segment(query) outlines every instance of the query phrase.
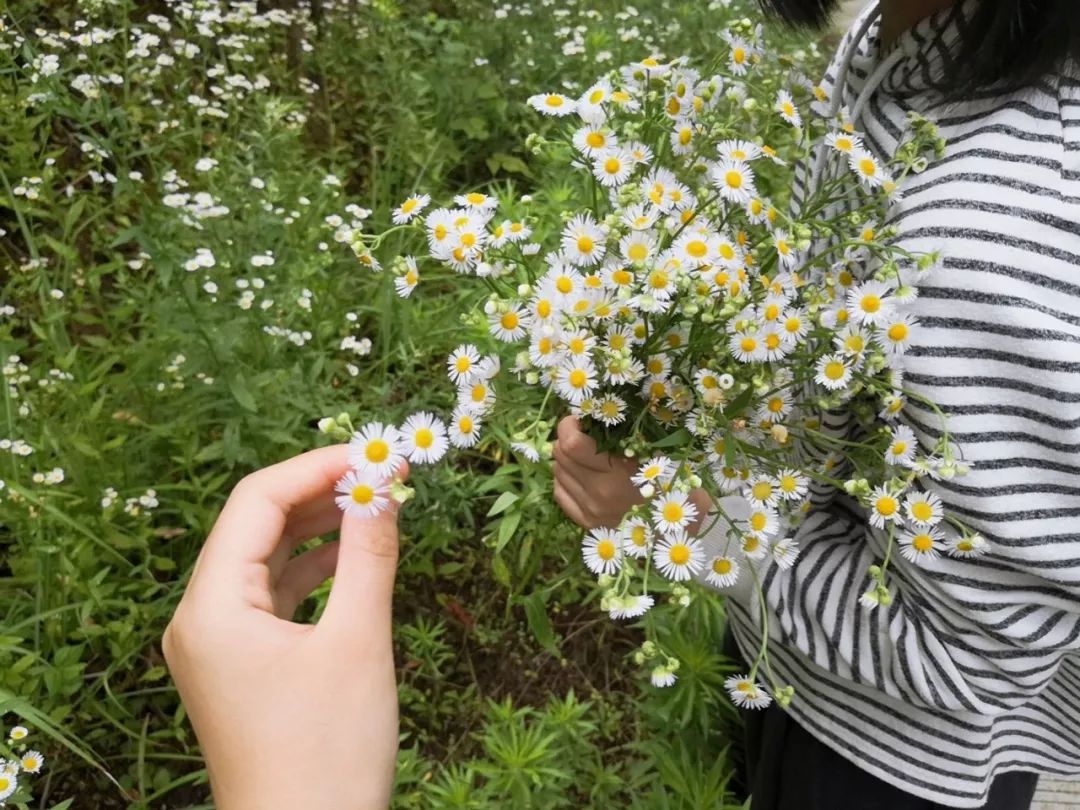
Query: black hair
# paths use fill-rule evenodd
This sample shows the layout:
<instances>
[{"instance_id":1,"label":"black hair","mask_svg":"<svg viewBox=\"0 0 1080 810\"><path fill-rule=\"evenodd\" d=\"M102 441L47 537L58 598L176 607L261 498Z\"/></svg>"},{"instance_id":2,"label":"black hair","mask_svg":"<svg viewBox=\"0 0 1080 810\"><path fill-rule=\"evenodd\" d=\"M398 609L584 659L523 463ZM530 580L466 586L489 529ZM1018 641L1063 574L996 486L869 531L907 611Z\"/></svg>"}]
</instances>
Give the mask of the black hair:
<instances>
[{"instance_id":1,"label":"black hair","mask_svg":"<svg viewBox=\"0 0 1080 810\"><path fill-rule=\"evenodd\" d=\"M960 25L961 37L938 89L950 97L958 98L984 90L1010 90L1032 85L1048 74L1067 71L1075 77L1080 59L1080 11L1075 0L981 0L975 4L971 17ZM838 4L836 0L758 0L765 11L794 26L819 27L826 24Z\"/></svg>"}]
</instances>

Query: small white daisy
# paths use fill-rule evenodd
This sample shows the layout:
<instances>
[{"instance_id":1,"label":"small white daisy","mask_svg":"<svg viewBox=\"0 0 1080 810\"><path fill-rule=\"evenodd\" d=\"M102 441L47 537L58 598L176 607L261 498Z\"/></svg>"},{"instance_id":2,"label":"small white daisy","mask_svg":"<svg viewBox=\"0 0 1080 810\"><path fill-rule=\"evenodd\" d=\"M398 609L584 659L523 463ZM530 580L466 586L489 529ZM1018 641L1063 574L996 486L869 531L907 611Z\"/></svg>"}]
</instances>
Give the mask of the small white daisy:
<instances>
[{"instance_id":1,"label":"small white daisy","mask_svg":"<svg viewBox=\"0 0 1080 810\"><path fill-rule=\"evenodd\" d=\"M584 538L582 544L582 550L584 561L589 570L598 575L606 574L613 575L617 573L622 564L622 541L618 532L614 530L605 528L591 530Z\"/></svg>"},{"instance_id":2,"label":"small white daisy","mask_svg":"<svg viewBox=\"0 0 1080 810\"><path fill-rule=\"evenodd\" d=\"M644 558L647 554L649 546L652 540L652 529L644 519L637 517L626 519L621 530L623 541L623 551L628 556L636 558Z\"/></svg>"},{"instance_id":3,"label":"small white daisy","mask_svg":"<svg viewBox=\"0 0 1080 810\"><path fill-rule=\"evenodd\" d=\"M975 558L981 556L989 551L990 543L981 535L976 533L956 536L947 546L947 551L950 556L957 558Z\"/></svg>"},{"instance_id":4,"label":"small white daisy","mask_svg":"<svg viewBox=\"0 0 1080 810\"><path fill-rule=\"evenodd\" d=\"M408 198L395 209L392 215L392 220L394 224L404 224L410 221L421 213L427 206L430 202L431 198L426 193Z\"/></svg>"},{"instance_id":5,"label":"small white daisy","mask_svg":"<svg viewBox=\"0 0 1080 810\"><path fill-rule=\"evenodd\" d=\"M905 499L904 508L906 516L911 523L919 527L929 527L937 525L944 517L944 507L940 497L933 493L925 492L923 493L912 493Z\"/></svg>"},{"instance_id":6,"label":"small white daisy","mask_svg":"<svg viewBox=\"0 0 1080 810\"><path fill-rule=\"evenodd\" d=\"M409 416L399 431L402 447L410 462L421 464L436 462L442 458L448 447L447 431L444 423L432 414L425 412L419 412Z\"/></svg>"},{"instance_id":7,"label":"small white daisy","mask_svg":"<svg viewBox=\"0 0 1080 810\"><path fill-rule=\"evenodd\" d=\"M652 596L645 594L638 595L628 595L621 597L616 597L609 609L609 614L612 619L617 620L637 618L645 614L655 604Z\"/></svg>"},{"instance_id":8,"label":"small white daisy","mask_svg":"<svg viewBox=\"0 0 1080 810\"><path fill-rule=\"evenodd\" d=\"M678 532L658 541L653 551L653 563L665 578L676 581L685 581L699 573L704 564L704 549L699 540L690 538L683 532Z\"/></svg>"},{"instance_id":9,"label":"small white daisy","mask_svg":"<svg viewBox=\"0 0 1080 810\"><path fill-rule=\"evenodd\" d=\"M393 426L375 422L366 425L354 433L348 445L349 455L349 463L359 471L370 471L380 478L388 479L393 477L404 459L404 454L398 432Z\"/></svg>"},{"instance_id":10,"label":"small white daisy","mask_svg":"<svg viewBox=\"0 0 1080 810\"><path fill-rule=\"evenodd\" d=\"M725 690L727 689L732 700L739 708L763 709L771 705L772 699L763 686L755 682L748 676L733 676L726 679L724 683Z\"/></svg>"},{"instance_id":11,"label":"small white daisy","mask_svg":"<svg viewBox=\"0 0 1080 810\"><path fill-rule=\"evenodd\" d=\"M890 464L898 466L910 466L918 449L918 445L915 434L909 427L901 425L894 428L889 445L884 454L885 461Z\"/></svg>"},{"instance_id":12,"label":"small white daisy","mask_svg":"<svg viewBox=\"0 0 1080 810\"><path fill-rule=\"evenodd\" d=\"M480 353L476 346L469 344L461 344L449 356L447 360L448 375L452 382L460 384L471 381L476 374L476 368L480 361L481 357Z\"/></svg>"},{"instance_id":13,"label":"small white daisy","mask_svg":"<svg viewBox=\"0 0 1080 810\"><path fill-rule=\"evenodd\" d=\"M707 584L717 588L727 588L735 584L738 580L741 569L737 559L725 556L718 556L709 563L708 570L705 580Z\"/></svg>"},{"instance_id":14,"label":"small white daisy","mask_svg":"<svg viewBox=\"0 0 1080 810\"><path fill-rule=\"evenodd\" d=\"M914 532L902 532L899 539L900 552L903 557L911 562L918 564L924 564L937 559L940 555L944 537L940 530L936 528L928 528Z\"/></svg>"},{"instance_id":15,"label":"small white daisy","mask_svg":"<svg viewBox=\"0 0 1080 810\"><path fill-rule=\"evenodd\" d=\"M389 505L390 490L385 480L369 470L362 471L351 470L335 485L335 491L341 494L336 496L335 501L340 509L347 514L363 518L370 518L386 510Z\"/></svg>"},{"instance_id":16,"label":"small white daisy","mask_svg":"<svg viewBox=\"0 0 1080 810\"><path fill-rule=\"evenodd\" d=\"M848 386L852 376L852 369L845 361L844 357L839 354L829 354L822 357L817 363L816 370L815 382L830 390L840 390Z\"/></svg>"},{"instance_id":17,"label":"small white daisy","mask_svg":"<svg viewBox=\"0 0 1080 810\"><path fill-rule=\"evenodd\" d=\"M479 441L482 424L477 414L465 407L459 406L452 415L448 431L448 438L450 443L457 448L466 448L473 447Z\"/></svg>"},{"instance_id":18,"label":"small white daisy","mask_svg":"<svg viewBox=\"0 0 1080 810\"><path fill-rule=\"evenodd\" d=\"M559 93L535 94L528 99L528 104L539 112L556 117L562 117L573 114L576 110L576 102Z\"/></svg>"},{"instance_id":19,"label":"small white daisy","mask_svg":"<svg viewBox=\"0 0 1080 810\"><path fill-rule=\"evenodd\" d=\"M884 528L887 522L897 523L901 513L901 503L897 496L884 486L880 486L873 490L870 497L871 514L870 519L871 524L877 528Z\"/></svg>"}]
</instances>

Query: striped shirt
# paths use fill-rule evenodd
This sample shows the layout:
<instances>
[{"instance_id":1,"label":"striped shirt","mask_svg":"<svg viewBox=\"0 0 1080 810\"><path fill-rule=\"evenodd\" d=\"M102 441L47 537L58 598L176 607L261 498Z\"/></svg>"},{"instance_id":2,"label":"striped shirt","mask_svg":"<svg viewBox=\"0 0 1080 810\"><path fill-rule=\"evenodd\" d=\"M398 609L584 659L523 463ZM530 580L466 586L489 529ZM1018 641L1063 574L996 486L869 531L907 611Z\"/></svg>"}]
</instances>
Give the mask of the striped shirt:
<instances>
[{"instance_id":1,"label":"striped shirt","mask_svg":"<svg viewBox=\"0 0 1080 810\"><path fill-rule=\"evenodd\" d=\"M981 93L962 104L948 103L929 87L951 57L949 45L962 35L974 0L925 19L894 46L892 66L885 74L877 21L862 39L849 32L822 86L852 107L864 96L857 125L874 155L887 162L903 139L910 110L935 121L948 145L944 157L905 181L887 224L898 229L897 243L914 252L943 251L944 261L906 308L921 323L907 355L905 385L947 412L951 436L973 468L965 478L925 482L951 512L992 542L985 557L917 566L893 553L890 580L894 603L868 612L857 601L869 584L868 567L884 558L887 536L869 525L864 509L841 493L814 508L795 536L803 552L788 572L771 567L763 578L770 629L770 661L777 680L797 688L790 712L812 735L885 782L948 807L981 807L995 774L1016 770L1080 776L1080 80L1053 74L1022 93ZM754 661L760 639L757 599L732 598L728 612L743 655ZM910 398L901 419L928 449L942 433L932 410ZM840 78L843 53L855 46L850 70Z\"/></svg>"}]
</instances>

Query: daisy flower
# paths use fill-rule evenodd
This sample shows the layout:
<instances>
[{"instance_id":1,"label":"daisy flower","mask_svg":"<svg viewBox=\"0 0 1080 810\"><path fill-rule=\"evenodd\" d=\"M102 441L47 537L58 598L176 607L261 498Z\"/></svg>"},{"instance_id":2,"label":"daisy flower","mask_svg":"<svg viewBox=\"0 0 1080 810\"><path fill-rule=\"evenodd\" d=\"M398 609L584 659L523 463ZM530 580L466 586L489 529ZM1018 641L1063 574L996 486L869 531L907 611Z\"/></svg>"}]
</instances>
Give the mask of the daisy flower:
<instances>
[{"instance_id":1,"label":"daisy flower","mask_svg":"<svg viewBox=\"0 0 1080 810\"><path fill-rule=\"evenodd\" d=\"M754 173L747 163L736 161L725 161L712 167L710 171L710 177L713 183L719 191L722 198L731 203L742 206L747 205L757 194Z\"/></svg>"},{"instance_id":2,"label":"daisy flower","mask_svg":"<svg viewBox=\"0 0 1080 810\"><path fill-rule=\"evenodd\" d=\"M911 493L905 500L904 505L905 513L909 521L920 528L937 525L942 519L944 514L944 508L940 497L933 493Z\"/></svg>"},{"instance_id":3,"label":"daisy flower","mask_svg":"<svg viewBox=\"0 0 1080 810\"><path fill-rule=\"evenodd\" d=\"M430 202L431 198L426 194L410 197L403 202L393 211L392 220L394 224L404 224L409 222L421 213L427 206Z\"/></svg>"},{"instance_id":4,"label":"daisy flower","mask_svg":"<svg viewBox=\"0 0 1080 810\"><path fill-rule=\"evenodd\" d=\"M577 111L583 120L592 122L603 120L606 115L603 105L612 98L612 87L608 81L603 80L589 87L579 98L577 104Z\"/></svg>"},{"instance_id":5,"label":"daisy flower","mask_svg":"<svg viewBox=\"0 0 1080 810\"><path fill-rule=\"evenodd\" d=\"M886 462L898 466L910 466L918 447L917 441L914 433L908 426L899 426L894 429L890 440L890 444L884 455Z\"/></svg>"},{"instance_id":6,"label":"daisy flower","mask_svg":"<svg viewBox=\"0 0 1080 810\"><path fill-rule=\"evenodd\" d=\"M476 372L476 368L481 359L479 351L473 344L461 344L449 356L447 360L448 375L451 381L459 384L471 381Z\"/></svg>"},{"instance_id":7,"label":"daisy flower","mask_svg":"<svg viewBox=\"0 0 1080 810\"><path fill-rule=\"evenodd\" d=\"M373 517L386 510L389 505L390 488L385 480L369 470L363 471L351 470L335 485L335 491L340 494L334 499L338 506L344 513L363 518Z\"/></svg>"},{"instance_id":8,"label":"daisy flower","mask_svg":"<svg viewBox=\"0 0 1080 810\"><path fill-rule=\"evenodd\" d=\"M35 750L31 750L22 755L20 759L20 766L24 772L35 774L40 771L44 763L44 756L39 752Z\"/></svg>"},{"instance_id":9,"label":"daisy flower","mask_svg":"<svg viewBox=\"0 0 1080 810\"><path fill-rule=\"evenodd\" d=\"M596 370L591 361L586 358L575 360L568 360L557 372L557 392L566 400L574 405L579 405L583 400L591 395L598 381Z\"/></svg>"},{"instance_id":10,"label":"daisy flower","mask_svg":"<svg viewBox=\"0 0 1080 810\"><path fill-rule=\"evenodd\" d=\"M433 211L426 217L425 224L429 247L433 255L441 255L449 248L455 215L449 209L441 208Z\"/></svg>"},{"instance_id":11,"label":"daisy flower","mask_svg":"<svg viewBox=\"0 0 1080 810\"><path fill-rule=\"evenodd\" d=\"M740 362L744 363L763 362L769 351L765 343L758 334L746 332L733 334L729 340L729 349L733 357Z\"/></svg>"},{"instance_id":12,"label":"daisy flower","mask_svg":"<svg viewBox=\"0 0 1080 810\"><path fill-rule=\"evenodd\" d=\"M859 599L859 604L867 610L870 611L878 607L881 603L881 595L876 588L872 588L861 595Z\"/></svg>"},{"instance_id":13,"label":"daisy flower","mask_svg":"<svg viewBox=\"0 0 1080 810\"><path fill-rule=\"evenodd\" d=\"M871 524L877 528L883 528L887 522L896 522L900 515L900 500L883 485L873 490L870 497L871 512L870 519Z\"/></svg>"},{"instance_id":14,"label":"daisy flower","mask_svg":"<svg viewBox=\"0 0 1080 810\"><path fill-rule=\"evenodd\" d=\"M419 463L433 463L442 458L448 447L447 430L445 424L431 413L419 412L408 417L399 432L402 447L410 462Z\"/></svg>"},{"instance_id":15,"label":"daisy flower","mask_svg":"<svg viewBox=\"0 0 1080 810\"><path fill-rule=\"evenodd\" d=\"M645 614L654 604L654 598L646 594L628 595L615 598L609 610L609 616L614 620L637 618Z\"/></svg>"},{"instance_id":16,"label":"daisy flower","mask_svg":"<svg viewBox=\"0 0 1080 810\"><path fill-rule=\"evenodd\" d=\"M613 575L617 573L622 564L622 544L619 535L616 531L605 528L599 528L591 531L586 535L582 543L582 552L585 563L591 572L598 575Z\"/></svg>"},{"instance_id":17,"label":"daisy flower","mask_svg":"<svg viewBox=\"0 0 1080 810\"><path fill-rule=\"evenodd\" d=\"M28 736L29 732L27 728L20 725L12 727L9 733L9 739L13 741L19 741L24 739Z\"/></svg>"},{"instance_id":18,"label":"daisy flower","mask_svg":"<svg viewBox=\"0 0 1080 810\"><path fill-rule=\"evenodd\" d=\"M381 478L388 479L393 477L404 459L404 455L398 431L393 426L375 422L366 425L354 433L349 443L349 462L353 467L362 472L369 471Z\"/></svg>"},{"instance_id":19,"label":"daisy flower","mask_svg":"<svg viewBox=\"0 0 1080 810\"><path fill-rule=\"evenodd\" d=\"M849 156L858 151L864 149L863 143L858 136L842 131L831 131L826 137L825 142L827 146L841 153Z\"/></svg>"},{"instance_id":20,"label":"daisy flower","mask_svg":"<svg viewBox=\"0 0 1080 810\"><path fill-rule=\"evenodd\" d=\"M652 516L654 524L662 533L669 534L680 532L698 516L698 509L690 500L688 495L684 493L673 491L654 498Z\"/></svg>"},{"instance_id":21,"label":"daisy flower","mask_svg":"<svg viewBox=\"0 0 1080 810\"><path fill-rule=\"evenodd\" d=\"M613 148L604 151L596 157L593 166L593 174L604 188L616 188L627 182L636 165L628 150L617 148Z\"/></svg>"},{"instance_id":22,"label":"daisy flower","mask_svg":"<svg viewBox=\"0 0 1080 810\"><path fill-rule=\"evenodd\" d=\"M590 214L580 214L569 221L562 234L561 245L566 260L577 266L588 267L599 263L603 258L605 251L605 234Z\"/></svg>"},{"instance_id":23,"label":"daisy flower","mask_svg":"<svg viewBox=\"0 0 1080 810\"><path fill-rule=\"evenodd\" d=\"M625 420L627 407L626 401L614 394L608 394L596 401L595 412L594 416L605 425L611 427L620 424Z\"/></svg>"},{"instance_id":24,"label":"daisy flower","mask_svg":"<svg viewBox=\"0 0 1080 810\"><path fill-rule=\"evenodd\" d=\"M769 706L772 701L771 696L765 691L765 687L755 682L748 676L733 676L726 679L723 687L728 690L732 700L740 708L763 709Z\"/></svg>"},{"instance_id":25,"label":"daisy flower","mask_svg":"<svg viewBox=\"0 0 1080 810\"><path fill-rule=\"evenodd\" d=\"M623 539L623 551L628 556L636 558L644 558L647 554L649 545L652 539L652 529L643 518L635 517L625 521L621 531Z\"/></svg>"},{"instance_id":26,"label":"daisy flower","mask_svg":"<svg viewBox=\"0 0 1080 810\"><path fill-rule=\"evenodd\" d=\"M643 264L653 258L656 252L657 242L655 235L651 232L646 230L628 232L620 241L619 246L621 255L632 264ZM621 270L629 279L625 281L616 281L621 286L627 286L633 279L633 275L628 270Z\"/></svg>"},{"instance_id":27,"label":"daisy flower","mask_svg":"<svg viewBox=\"0 0 1080 810\"><path fill-rule=\"evenodd\" d=\"M885 345L893 352L898 354L907 350L913 334L917 329L919 324L915 318L907 314L900 314L882 322L882 333L885 339Z\"/></svg>"},{"instance_id":28,"label":"daisy flower","mask_svg":"<svg viewBox=\"0 0 1080 810\"><path fill-rule=\"evenodd\" d=\"M947 546L947 552L951 557L960 558L975 558L981 556L989 551L989 544L983 536L979 534L956 536Z\"/></svg>"},{"instance_id":29,"label":"daisy flower","mask_svg":"<svg viewBox=\"0 0 1080 810\"><path fill-rule=\"evenodd\" d=\"M539 462L540 458L539 450L532 444L525 442L511 442L511 449L521 454L529 461L535 463Z\"/></svg>"},{"instance_id":30,"label":"daisy flower","mask_svg":"<svg viewBox=\"0 0 1080 810\"><path fill-rule=\"evenodd\" d=\"M867 149L855 149L849 156L849 162L851 169L867 188L871 189L878 188L891 181L889 174L881 166L874 156Z\"/></svg>"},{"instance_id":31,"label":"daisy flower","mask_svg":"<svg viewBox=\"0 0 1080 810\"><path fill-rule=\"evenodd\" d=\"M468 448L474 446L479 440L482 425L480 420L476 414L467 408L459 406L452 414L448 432L449 443L458 448Z\"/></svg>"},{"instance_id":32,"label":"daisy flower","mask_svg":"<svg viewBox=\"0 0 1080 810\"><path fill-rule=\"evenodd\" d=\"M782 118L794 127L801 127L802 123L800 114L796 106L790 93L784 89L778 92L775 108Z\"/></svg>"},{"instance_id":33,"label":"daisy flower","mask_svg":"<svg viewBox=\"0 0 1080 810\"><path fill-rule=\"evenodd\" d=\"M622 218L623 223L629 228L636 231L648 230L655 224L659 217L659 213L656 208L651 207L647 207L643 204L636 204L627 208L623 211Z\"/></svg>"},{"instance_id":34,"label":"daisy flower","mask_svg":"<svg viewBox=\"0 0 1080 810\"><path fill-rule=\"evenodd\" d=\"M792 407L792 399L789 391L780 391L772 394L759 406L757 415L761 422L772 424L779 423L788 417ZM779 359L770 354L769 360Z\"/></svg>"},{"instance_id":35,"label":"daisy flower","mask_svg":"<svg viewBox=\"0 0 1080 810\"><path fill-rule=\"evenodd\" d=\"M777 229L774 233L773 243L778 255L781 266L786 269L792 269L798 264L799 256L794 244L793 245L787 232L782 229Z\"/></svg>"},{"instance_id":36,"label":"daisy flower","mask_svg":"<svg viewBox=\"0 0 1080 810\"><path fill-rule=\"evenodd\" d=\"M504 342L513 342L518 340L526 334L530 321L529 314L517 305L512 305L501 313L497 311L489 315L489 330L493 336Z\"/></svg>"},{"instance_id":37,"label":"daisy flower","mask_svg":"<svg viewBox=\"0 0 1080 810\"><path fill-rule=\"evenodd\" d=\"M748 69L755 54L754 49L742 37L734 36L729 36L728 41L730 46L729 63L730 70L737 76L742 76L746 74Z\"/></svg>"},{"instance_id":38,"label":"daisy flower","mask_svg":"<svg viewBox=\"0 0 1080 810\"><path fill-rule=\"evenodd\" d=\"M699 573L704 564L704 550L700 541L688 537L685 533L681 531L659 540L653 552L653 563L663 576L674 581L686 581Z\"/></svg>"},{"instance_id":39,"label":"daisy flower","mask_svg":"<svg viewBox=\"0 0 1080 810\"><path fill-rule=\"evenodd\" d=\"M754 506L749 516L742 522L745 526L747 533L760 538L769 538L779 530L779 516L772 507L760 506Z\"/></svg>"},{"instance_id":40,"label":"daisy flower","mask_svg":"<svg viewBox=\"0 0 1080 810\"><path fill-rule=\"evenodd\" d=\"M715 235L706 230L690 230L679 237L672 247L679 260L692 267L698 267L710 264L712 256L715 252Z\"/></svg>"},{"instance_id":41,"label":"daisy flower","mask_svg":"<svg viewBox=\"0 0 1080 810\"><path fill-rule=\"evenodd\" d=\"M15 773L4 770L0 772L0 802L4 801L14 793L18 786L17 777Z\"/></svg>"},{"instance_id":42,"label":"daisy flower","mask_svg":"<svg viewBox=\"0 0 1080 810\"><path fill-rule=\"evenodd\" d=\"M630 481L639 487L661 483L665 483L675 474L675 466L672 460L664 456L655 456L642 464Z\"/></svg>"},{"instance_id":43,"label":"daisy flower","mask_svg":"<svg viewBox=\"0 0 1080 810\"><path fill-rule=\"evenodd\" d=\"M890 286L882 281L865 281L847 292L847 311L851 319L858 323L865 324L880 325L889 319L892 314L892 303L889 297L891 290Z\"/></svg>"},{"instance_id":44,"label":"daisy flower","mask_svg":"<svg viewBox=\"0 0 1080 810\"><path fill-rule=\"evenodd\" d=\"M694 140L696 133L696 126L691 120L687 119L676 120L673 130L670 134L670 140L672 151L675 155L687 155L692 153L695 148Z\"/></svg>"},{"instance_id":45,"label":"daisy flower","mask_svg":"<svg viewBox=\"0 0 1080 810\"><path fill-rule=\"evenodd\" d=\"M658 665L651 671L650 680L653 686L659 688L666 688L674 685L677 681L677 677L671 669L663 665Z\"/></svg>"},{"instance_id":46,"label":"daisy flower","mask_svg":"<svg viewBox=\"0 0 1080 810\"><path fill-rule=\"evenodd\" d=\"M746 140L726 140L720 142L717 147L717 153L724 162L750 162L761 157L762 151L758 145Z\"/></svg>"},{"instance_id":47,"label":"daisy flower","mask_svg":"<svg viewBox=\"0 0 1080 810\"><path fill-rule=\"evenodd\" d=\"M577 106L576 102L559 93L536 94L529 98L527 103L541 113L557 117L563 117L574 113Z\"/></svg>"},{"instance_id":48,"label":"daisy flower","mask_svg":"<svg viewBox=\"0 0 1080 810\"><path fill-rule=\"evenodd\" d=\"M776 474L777 485L783 499L789 501L798 501L804 497L808 489L808 480L806 476L794 470L785 469Z\"/></svg>"},{"instance_id":49,"label":"daisy flower","mask_svg":"<svg viewBox=\"0 0 1080 810\"><path fill-rule=\"evenodd\" d=\"M745 496L753 507L775 507L781 497L781 492L775 481L767 475L757 475L749 480L746 487Z\"/></svg>"},{"instance_id":50,"label":"daisy flower","mask_svg":"<svg viewBox=\"0 0 1080 810\"><path fill-rule=\"evenodd\" d=\"M782 540L775 544L770 550L771 556L781 570L787 570L791 568L798 557L799 551L798 545L794 539L789 537Z\"/></svg>"},{"instance_id":51,"label":"daisy flower","mask_svg":"<svg viewBox=\"0 0 1080 810\"><path fill-rule=\"evenodd\" d=\"M717 588L727 588L737 583L741 570L739 564L734 558L723 556L718 556L709 563L708 570L705 580L707 584Z\"/></svg>"},{"instance_id":52,"label":"daisy flower","mask_svg":"<svg viewBox=\"0 0 1080 810\"><path fill-rule=\"evenodd\" d=\"M400 298L408 298L418 284L420 279L415 258L411 256L405 257L406 269L404 273L394 279L395 290Z\"/></svg>"},{"instance_id":53,"label":"daisy flower","mask_svg":"<svg viewBox=\"0 0 1080 810\"><path fill-rule=\"evenodd\" d=\"M475 210L486 213L498 207L498 201L495 197L479 192L473 192L454 196L454 202L463 208Z\"/></svg>"},{"instance_id":54,"label":"daisy flower","mask_svg":"<svg viewBox=\"0 0 1080 810\"><path fill-rule=\"evenodd\" d=\"M899 540L900 552L905 559L916 564L923 564L935 560L939 557L943 539L943 535L938 528L929 528L914 533L906 532L901 533Z\"/></svg>"},{"instance_id":55,"label":"daisy flower","mask_svg":"<svg viewBox=\"0 0 1080 810\"><path fill-rule=\"evenodd\" d=\"M839 354L829 354L822 357L817 363L816 370L815 382L830 390L841 390L849 384L852 376L852 369L847 364L843 356Z\"/></svg>"},{"instance_id":56,"label":"daisy flower","mask_svg":"<svg viewBox=\"0 0 1080 810\"><path fill-rule=\"evenodd\" d=\"M477 379L460 386L458 390L458 404L476 415L488 412L495 403L496 393L487 380Z\"/></svg>"}]
</instances>

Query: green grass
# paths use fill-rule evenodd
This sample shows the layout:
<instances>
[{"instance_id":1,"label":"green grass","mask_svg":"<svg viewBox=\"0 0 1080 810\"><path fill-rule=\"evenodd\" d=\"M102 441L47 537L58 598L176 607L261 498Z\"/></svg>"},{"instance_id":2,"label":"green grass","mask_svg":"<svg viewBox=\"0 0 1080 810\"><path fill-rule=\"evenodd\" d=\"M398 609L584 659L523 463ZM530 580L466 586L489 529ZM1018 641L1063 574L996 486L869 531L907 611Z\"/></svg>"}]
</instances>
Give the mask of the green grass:
<instances>
[{"instance_id":1,"label":"green grass","mask_svg":"<svg viewBox=\"0 0 1080 810\"><path fill-rule=\"evenodd\" d=\"M720 3L641 1L633 18L616 2L570 3L517 2L503 19L488 2L312 3L312 13L208 23L202 32L178 3L12 1L0 20L0 155L0 307L0 358L4 358L0 436L33 447L31 456L0 449L0 707L32 723L49 759L32 806L173 808L208 806L205 770L160 654L160 637L198 550L232 484L247 471L321 444L317 418L344 411L399 418L414 408L451 405L442 360L469 330L459 319L468 295L450 283L396 307L392 285L360 268L325 219L360 205L379 224L409 192L484 188L506 196L528 189L535 176L523 143L539 123L523 102L532 91L586 86L598 73L655 51L710 61L725 47L718 33L736 14ZM727 744L738 723L720 687L726 664L717 652L724 619L718 603L700 598L674 628L684 662L679 689L658 693L644 685L628 657L641 641L637 630L614 626L598 609L591 579L580 564L576 532L560 521L551 500L549 471L505 458L491 441L415 477L418 501L408 510L396 606L403 735L397 806L404 808L529 807L715 808L733 805ZM207 218L171 205L170 195L204 193L229 212ZM71 86L80 74L122 78L89 94ZM339 348L346 336L371 339L370 355ZM521 496L505 513L486 515L503 492ZM214 267L184 268L201 249L213 251ZM64 470L61 484L34 481L55 467ZM268 250L275 263L257 267L250 260ZM210 171L195 170L200 157L217 161ZM97 28L96 44L73 41ZM238 304L245 290L255 293L250 308ZM157 506L137 504L152 489ZM304 608L315 616L324 593ZM50 76L45 54L59 57Z\"/></svg>"}]
</instances>

